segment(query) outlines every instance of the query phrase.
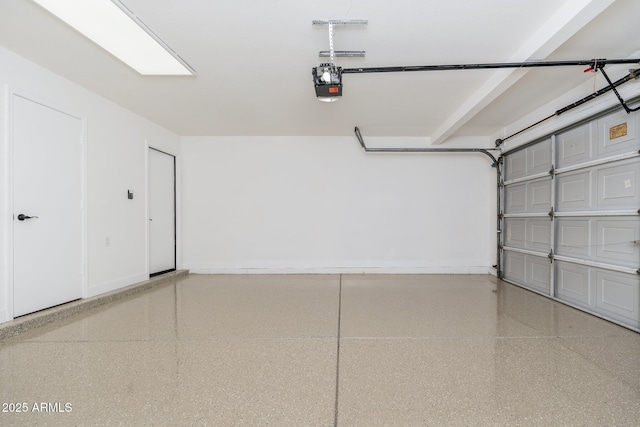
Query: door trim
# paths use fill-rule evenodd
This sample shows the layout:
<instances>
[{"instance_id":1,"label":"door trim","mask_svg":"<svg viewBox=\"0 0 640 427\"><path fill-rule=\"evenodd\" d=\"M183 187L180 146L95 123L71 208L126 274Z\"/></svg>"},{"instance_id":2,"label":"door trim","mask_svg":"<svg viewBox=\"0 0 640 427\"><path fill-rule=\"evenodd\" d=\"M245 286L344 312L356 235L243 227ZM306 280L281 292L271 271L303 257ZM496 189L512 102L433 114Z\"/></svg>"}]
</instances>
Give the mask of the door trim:
<instances>
[{"instance_id":1,"label":"door trim","mask_svg":"<svg viewBox=\"0 0 640 427\"><path fill-rule=\"evenodd\" d=\"M145 174L146 188L145 210L146 250L146 275L150 278L170 272L177 271L181 261L179 248L180 248L179 242L180 234L179 224L180 224L178 207L179 203L179 169L180 161L179 156L175 151L151 142L145 139L146 156L145 157ZM174 268L150 274L150 234L148 221L150 213L150 193L149 189L150 181L149 177L150 167L149 153L152 149L159 152L172 156L174 160L174 229Z\"/></svg>"},{"instance_id":2,"label":"door trim","mask_svg":"<svg viewBox=\"0 0 640 427\"><path fill-rule=\"evenodd\" d=\"M13 255L15 222L13 217L14 213L14 138L13 131L14 109L14 100L16 96L75 118L81 121L81 243L81 295L82 299L88 297L88 245L87 238L88 234L87 213L87 161L88 157L87 142L87 118L57 103L25 90L12 87L7 84L5 94L5 146L3 150L5 154L5 177L4 192L5 196L3 201L5 206L4 219L5 237L3 266L4 274L5 316L7 321L14 319L14 260ZM3 310L0 306L0 315ZM4 319L0 318L0 322Z\"/></svg>"}]
</instances>

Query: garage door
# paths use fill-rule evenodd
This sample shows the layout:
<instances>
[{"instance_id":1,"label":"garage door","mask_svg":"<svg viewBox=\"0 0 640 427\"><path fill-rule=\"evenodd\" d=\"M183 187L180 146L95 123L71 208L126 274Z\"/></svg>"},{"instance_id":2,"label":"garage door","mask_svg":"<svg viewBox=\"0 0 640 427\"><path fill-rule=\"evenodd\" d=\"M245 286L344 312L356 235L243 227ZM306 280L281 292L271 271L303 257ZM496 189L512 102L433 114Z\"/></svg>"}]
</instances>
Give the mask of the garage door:
<instances>
[{"instance_id":1,"label":"garage door","mask_svg":"<svg viewBox=\"0 0 640 427\"><path fill-rule=\"evenodd\" d=\"M502 187L502 229L501 242L504 279L636 330L640 330L640 139L640 114L621 111L599 117L504 154L504 181Z\"/></svg>"}]
</instances>

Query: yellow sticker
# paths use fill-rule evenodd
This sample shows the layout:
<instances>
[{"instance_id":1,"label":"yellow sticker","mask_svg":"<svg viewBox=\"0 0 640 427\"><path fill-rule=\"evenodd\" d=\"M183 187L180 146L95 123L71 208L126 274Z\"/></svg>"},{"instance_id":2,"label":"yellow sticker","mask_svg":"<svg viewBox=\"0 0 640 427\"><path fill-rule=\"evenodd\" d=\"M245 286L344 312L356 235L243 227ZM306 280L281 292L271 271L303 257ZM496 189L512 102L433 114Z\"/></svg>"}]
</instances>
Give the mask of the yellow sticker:
<instances>
[{"instance_id":1,"label":"yellow sticker","mask_svg":"<svg viewBox=\"0 0 640 427\"><path fill-rule=\"evenodd\" d=\"M625 136L627 135L627 122L614 126L609 129L610 137L609 135L610 140Z\"/></svg>"}]
</instances>

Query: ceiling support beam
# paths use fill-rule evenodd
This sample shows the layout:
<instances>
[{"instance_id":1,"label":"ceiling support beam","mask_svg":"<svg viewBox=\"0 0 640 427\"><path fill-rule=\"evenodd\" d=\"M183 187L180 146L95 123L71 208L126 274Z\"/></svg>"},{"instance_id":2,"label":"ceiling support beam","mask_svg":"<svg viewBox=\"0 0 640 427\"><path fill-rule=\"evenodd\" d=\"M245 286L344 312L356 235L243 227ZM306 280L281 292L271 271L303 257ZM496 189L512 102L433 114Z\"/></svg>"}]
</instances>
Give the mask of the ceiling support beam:
<instances>
[{"instance_id":1,"label":"ceiling support beam","mask_svg":"<svg viewBox=\"0 0 640 427\"><path fill-rule=\"evenodd\" d=\"M510 62L522 62L534 59L541 60L547 57L612 4L616 0L570 0L559 9L533 36L526 41L510 59ZM431 136L432 144L437 145L442 143L460 128L525 75L529 70L517 69L500 69L463 103Z\"/></svg>"}]
</instances>

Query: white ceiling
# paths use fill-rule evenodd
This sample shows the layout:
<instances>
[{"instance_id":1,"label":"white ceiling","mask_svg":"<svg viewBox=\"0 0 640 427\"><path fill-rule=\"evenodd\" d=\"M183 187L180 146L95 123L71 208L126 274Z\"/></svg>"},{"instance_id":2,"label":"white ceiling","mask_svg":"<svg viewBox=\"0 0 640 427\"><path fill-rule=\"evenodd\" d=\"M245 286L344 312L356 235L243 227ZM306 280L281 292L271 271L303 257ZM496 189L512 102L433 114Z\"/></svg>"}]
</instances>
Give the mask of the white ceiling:
<instances>
[{"instance_id":1,"label":"white ceiling","mask_svg":"<svg viewBox=\"0 0 640 427\"><path fill-rule=\"evenodd\" d=\"M335 63L346 68L386 66L637 57L640 44L637 34L640 7L639 0L395 0L310 1L256 0L213 1L207 0L122 0L130 9L198 72L196 77L142 77L29 0L0 0L0 45L7 48L183 136L204 135L350 135L357 124L367 136L422 136L437 144L459 135L491 136L510 123L594 77L578 67L543 69L428 72L343 75L344 93L341 101L329 104L318 102L314 94L311 69L327 59L319 59L317 51L328 50L328 28L311 25L313 19L368 19L369 25L362 27L335 27L336 50L366 50L366 58L338 58ZM598 89L605 84L598 76Z\"/></svg>"}]
</instances>

